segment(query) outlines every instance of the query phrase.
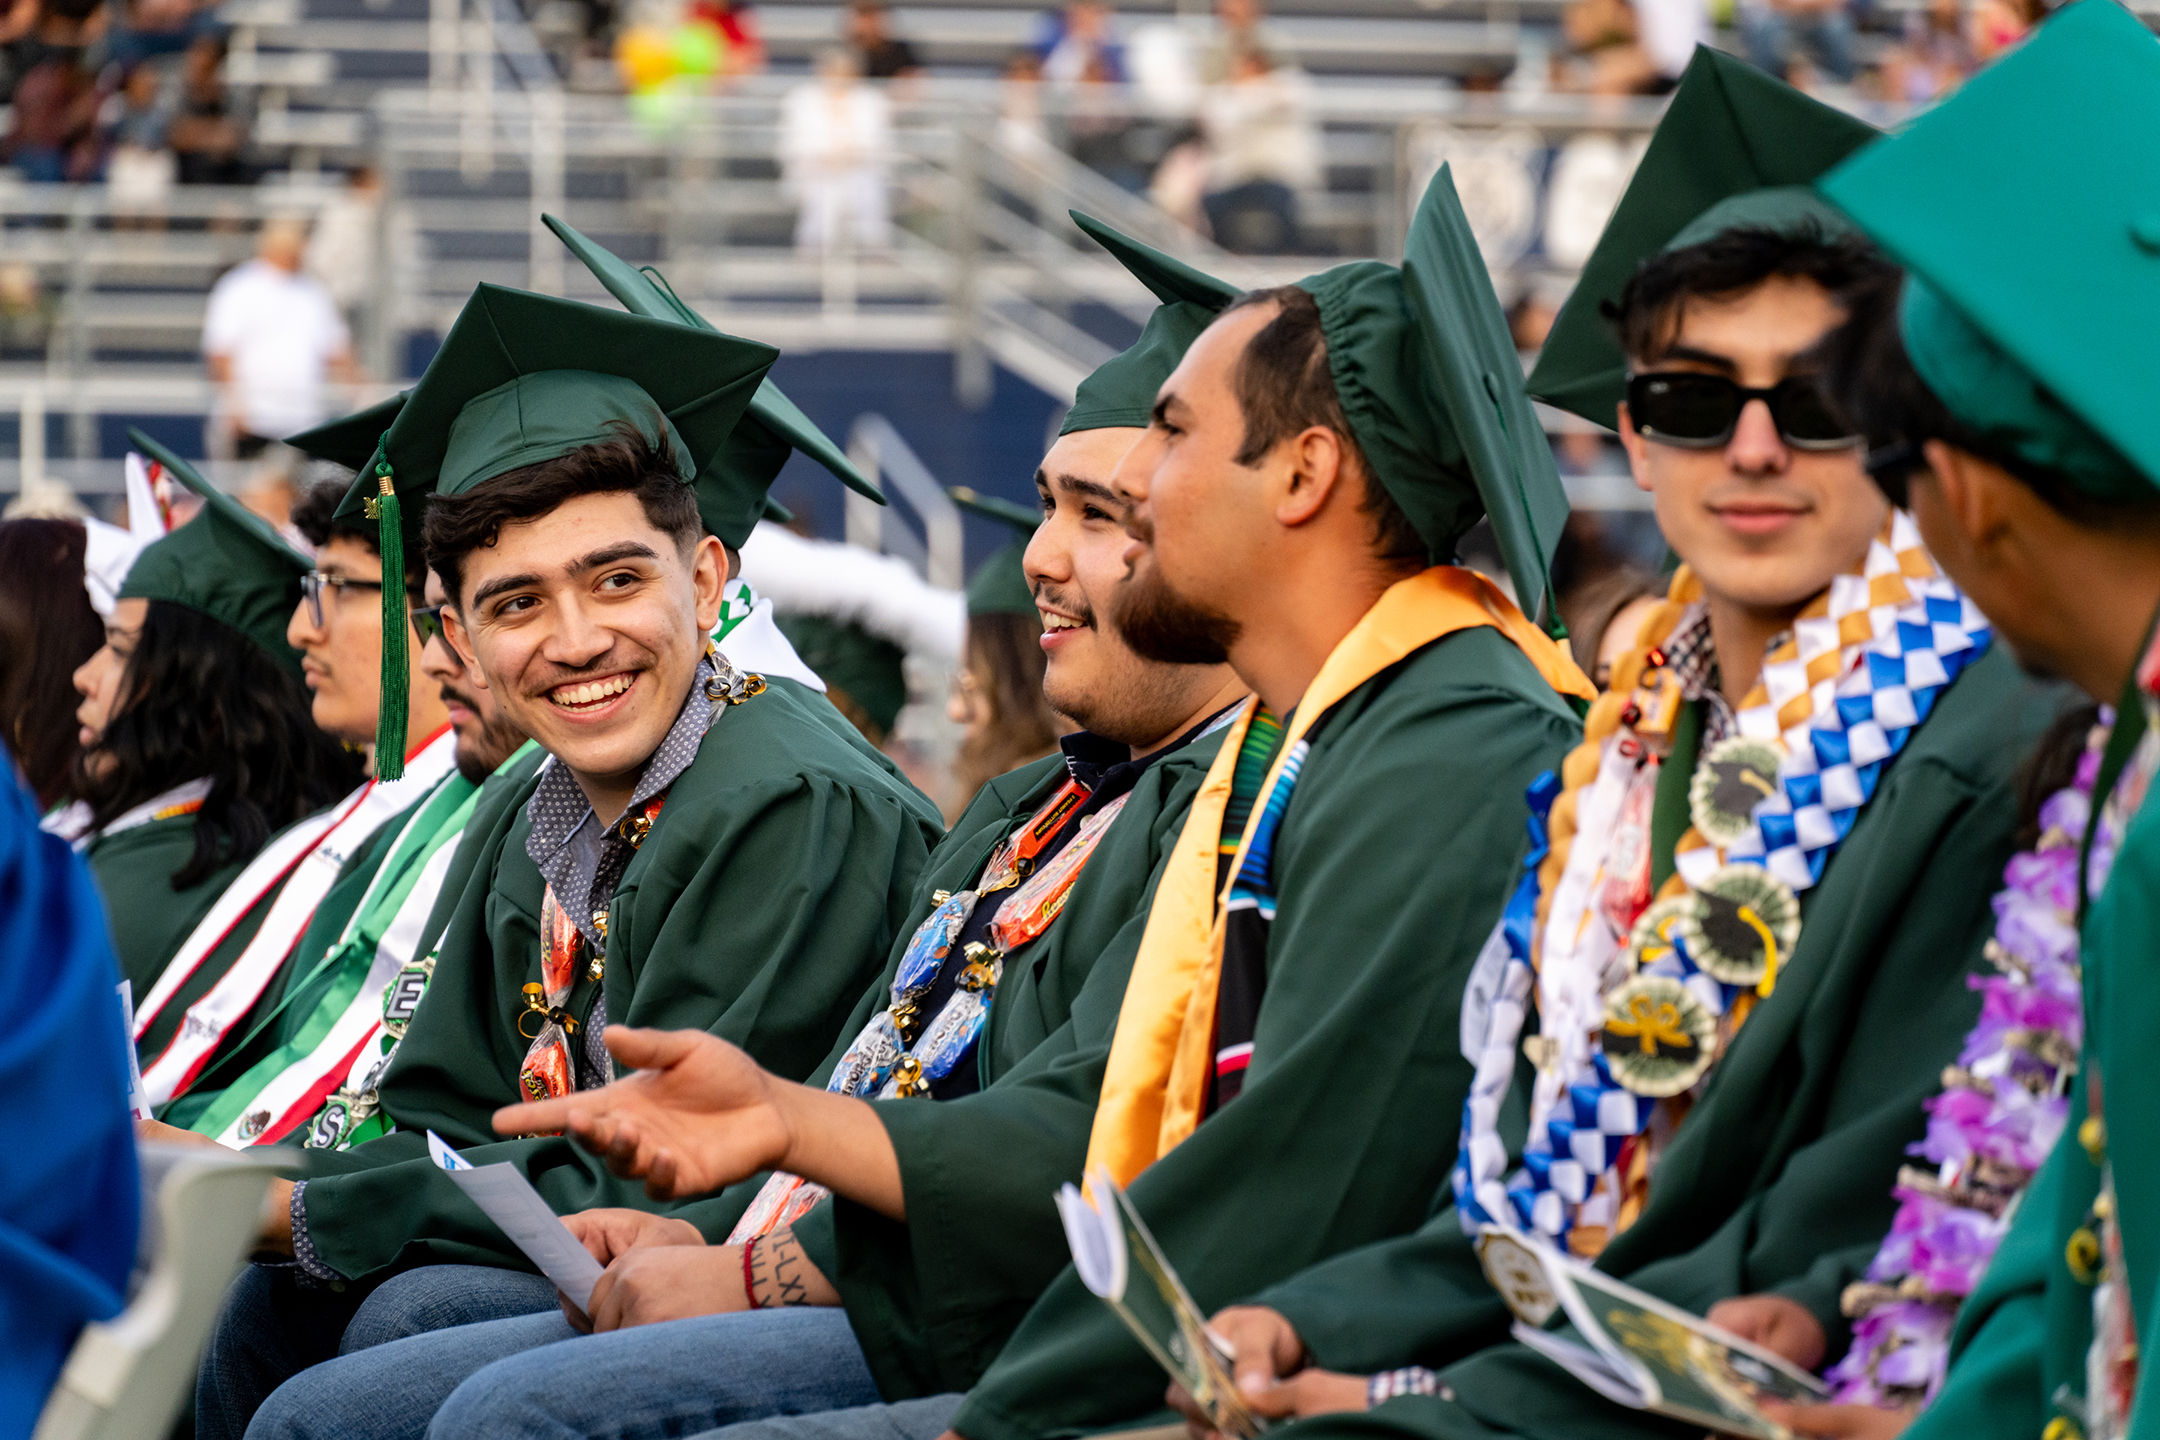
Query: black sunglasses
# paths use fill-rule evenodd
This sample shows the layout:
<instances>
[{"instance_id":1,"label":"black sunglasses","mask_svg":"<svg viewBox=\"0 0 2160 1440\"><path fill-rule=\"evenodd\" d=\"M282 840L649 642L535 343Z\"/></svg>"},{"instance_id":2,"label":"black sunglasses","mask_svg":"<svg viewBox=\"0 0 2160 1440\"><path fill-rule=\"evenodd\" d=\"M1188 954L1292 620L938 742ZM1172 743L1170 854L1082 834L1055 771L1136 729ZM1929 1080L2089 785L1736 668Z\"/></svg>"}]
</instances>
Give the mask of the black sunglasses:
<instances>
[{"instance_id":1,"label":"black sunglasses","mask_svg":"<svg viewBox=\"0 0 2160 1440\"><path fill-rule=\"evenodd\" d=\"M442 633L441 613L445 605L438 604L429 606L414 606L410 611L411 623L422 648Z\"/></svg>"},{"instance_id":2,"label":"black sunglasses","mask_svg":"<svg viewBox=\"0 0 2160 1440\"><path fill-rule=\"evenodd\" d=\"M1645 438L1681 448L1712 449L1729 444L1745 406L1756 399L1766 403L1781 438L1792 448L1809 451L1835 451L1859 445L1862 439L1836 413L1816 376L1791 376L1766 389L1744 387L1726 376L1693 372L1653 372L1631 376L1626 392L1631 422Z\"/></svg>"}]
</instances>

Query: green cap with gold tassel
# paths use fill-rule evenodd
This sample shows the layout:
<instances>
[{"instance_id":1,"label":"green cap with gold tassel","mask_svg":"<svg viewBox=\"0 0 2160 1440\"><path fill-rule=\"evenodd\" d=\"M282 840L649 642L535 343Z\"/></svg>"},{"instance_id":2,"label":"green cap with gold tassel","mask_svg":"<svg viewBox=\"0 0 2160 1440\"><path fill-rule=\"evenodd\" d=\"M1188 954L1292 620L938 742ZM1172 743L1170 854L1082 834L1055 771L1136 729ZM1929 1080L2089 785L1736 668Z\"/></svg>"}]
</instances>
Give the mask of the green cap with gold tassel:
<instances>
[{"instance_id":1,"label":"green cap with gold tassel","mask_svg":"<svg viewBox=\"0 0 2160 1440\"><path fill-rule=\"evenodd\" d=\"M393 469L380 442L367 477L374 480L379 494L367 504L368 514L378 522L378 548L382 564L381 683L375 753L376 778L393 781L403 776L408 727L409 689L408 601L405 577L403 510L394 482Z\"/></svg>"}]
</instances>

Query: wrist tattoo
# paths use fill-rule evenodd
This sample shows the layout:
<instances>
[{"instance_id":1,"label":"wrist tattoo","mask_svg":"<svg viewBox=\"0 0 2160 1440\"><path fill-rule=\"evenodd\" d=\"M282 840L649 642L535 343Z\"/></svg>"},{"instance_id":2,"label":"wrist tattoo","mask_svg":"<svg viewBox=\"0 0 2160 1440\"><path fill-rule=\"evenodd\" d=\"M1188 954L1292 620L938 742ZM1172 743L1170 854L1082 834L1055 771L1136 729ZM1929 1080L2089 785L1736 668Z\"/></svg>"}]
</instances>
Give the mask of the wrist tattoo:
<instances>
[{"instance_id":1,"label":"wrist tattoo","mask_svg":"<svg viewBox=\"0 0 2160 1440\"><path fill-rule=\"evenodd\" d=\"M746 1251L746 1269L750 1283L750 1299L754 1308L809 1305L808 1277L811 1265L790 1229L782 1229L757 1239Z\"/></svg>"}]
</instances>

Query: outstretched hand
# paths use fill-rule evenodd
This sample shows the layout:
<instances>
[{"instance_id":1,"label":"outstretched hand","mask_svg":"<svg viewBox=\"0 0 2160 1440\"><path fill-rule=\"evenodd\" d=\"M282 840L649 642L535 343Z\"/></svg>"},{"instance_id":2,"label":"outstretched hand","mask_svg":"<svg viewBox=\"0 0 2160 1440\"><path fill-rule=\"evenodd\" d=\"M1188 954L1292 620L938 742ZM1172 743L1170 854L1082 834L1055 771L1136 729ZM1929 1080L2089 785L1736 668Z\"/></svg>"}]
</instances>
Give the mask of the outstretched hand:
<instances>
[{"instance_id":1,"label":"outstretched hand","mask_svg":"<svg viewBox=\"0 0 2160 1440\"><path fill-rule=\"evenodd\" d=\"M498 1134L521 1135L567 1132L620 1177L644 1179L647 1195L664 1200L706 1193L781 1164L793 1137L776 1097L777 1082L739 1048L701 1031L666 1031L609 1026L602 1038L616 1061L636 1072L605 1087L546 1101L502 1108L492 1119Z\"/></svg>"}]
</instances>

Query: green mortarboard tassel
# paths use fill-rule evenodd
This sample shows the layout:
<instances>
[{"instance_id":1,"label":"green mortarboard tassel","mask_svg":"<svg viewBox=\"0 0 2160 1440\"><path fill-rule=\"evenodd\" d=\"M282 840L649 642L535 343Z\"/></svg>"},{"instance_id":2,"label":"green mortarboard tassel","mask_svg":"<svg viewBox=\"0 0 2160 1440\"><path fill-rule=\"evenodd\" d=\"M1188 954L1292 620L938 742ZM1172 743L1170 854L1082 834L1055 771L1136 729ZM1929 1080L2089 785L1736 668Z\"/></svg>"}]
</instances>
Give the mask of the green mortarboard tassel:
<instances>
[{"instance_id":1,"label":"green mortarboard tassel","mask_svg":"<svg viewBox=\"0 0 2160 1440\"><path fill-rule=\"evenodd\" d=\"M393 467L379 449L372 470L380 491L373 508L378 524L378 546L382 568L382 662L375 761L378 780L396 780L403 776L407 738L410 684L405 560L401 502L394 483Z\"/></svg>"}]
</instances>

